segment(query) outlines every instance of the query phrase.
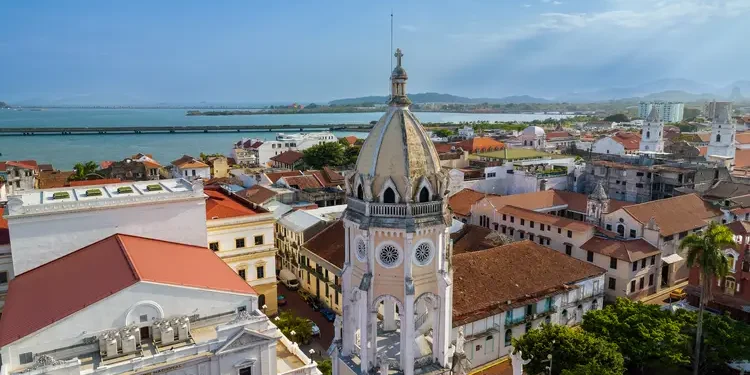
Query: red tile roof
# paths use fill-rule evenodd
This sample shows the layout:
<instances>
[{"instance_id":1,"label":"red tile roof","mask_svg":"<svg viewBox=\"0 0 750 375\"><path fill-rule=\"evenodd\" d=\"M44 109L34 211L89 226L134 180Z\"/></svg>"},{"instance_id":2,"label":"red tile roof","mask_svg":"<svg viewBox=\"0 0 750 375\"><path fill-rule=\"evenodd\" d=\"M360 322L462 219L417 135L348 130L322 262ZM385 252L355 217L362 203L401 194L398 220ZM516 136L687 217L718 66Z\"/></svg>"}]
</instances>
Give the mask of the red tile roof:
<instances>
[{"instance_id":1,"label":"red tile roof","mask_svg":"<svg viewBox=\"0 0 750 375\"><path fill-rule=\"evenodd\" d=\"M345 230L341 219L329 225L304 243L303 247L312 253L317 255L331 264L343 270L345 259Z\"/></svg>"},{"instance_id":2,"label":"red tile roof","mask_svg":"<svg viewBox=\"0 0 750 375\"><path fill-rule=\"evenodd\" d=\"M699 151L699 156L705 156L707 152L707 146L700 146L702 147L697 147Z\"/></svg>"},{"instance_id":3,"label":"red tile roof","mask_svg":"<svg viewBox=\"0 0 750 375\"><path fill-rule=\"evenodd\" d=\"M244 294L256 294L254 290L225 263L207 248L120 234L116 234L17 276L11 281L3 312L3 318L0 322L0 345L6 345L59 321L140 281ZM190 272L199 268L200 272Z\"/></svg>"},{"instance_id":4,"label":"red tile roof","mask_svg":"<svg viewBox=\"0 0 750 375\"><path fill-rule=\"evenodd\" d=\"M619 132L611 136L613 140L623 145L626 150L639 150L640 146L641 137L635 133L623 132Z\"/></svg>"},{"instance_id":5,"label":"red tile roof","mask_svg":"<svg viewBox=\"0 0 750 375\"><path fill-rule=\"evenodd\" d=\"M108 179L85 180L75 181L69 181L68 186L75 187L95 185L101 185L119 183L123 181L118 178L110 178Z\"/></svg>"},{"instance_id":6,"label":"red tile roof","mask_svg":"<svg viewBox=\"0 0 750 375\"><path fill-rule=\"evenodd\" d=\"M737 143L743 144L747 144L750 143L750 132L740 132L736 133L736 138Z\"/></svg>"},{"instance_id":7,"label":"red tile roof","mask_svg":"<svg viewBox=\"0 0 750 375\"><path fill-rule=\"evenodd\" d=\"M171 162L171 164L176 166L179 168L208 168L209 166L201 161L188 155L183 155L182 157Z\"/></svg>"},{"instance_id":8,"label":"red tile roof","mask_svg":"<svg viewBox=\"0 0 750 375\"><path fill-rule=\"evenodd\" d=\"M499 197L499 195L487 194L466 188L449 197L448 204L455 214L462 216L469 216L472 205L485 197Z\"/></svg>"},{"instance_id":9,"label":"red tile roof","mask_svg":"<svg viewBox=\"0 0 750 375\"><path fill-rule=\"evenodd\" d=\"M2 214L0 214L0 245L6 245L10 244L10 236L9 231L8 224L6 219L4 219Z\"/></svg>"},{"instance_id":10,"label":"red tile roof","mask_svg":"<svg viewBox=\"0 0 750 375\"><path fill-rule=\"evenodd\" d=\"M293 165L299 161L304 157L303 153L297 151L293 151L285 151L278 155L271 157L270 160L289 165Z\"/></svg>"},{"instance_id":11,"label":"red tile roof","mask_svg":"<svg viewBox=\"0 0 750 375\"><path fill-rule=\"evenodd\" d=\"M453 327L458 326L494 315L507 310L534 302L568 289L577 282L604 274L606 270L529 241L521 241L491 249L463 253L452 256L452 261L454 268L453 313Z\"/></svg>"},{"instance_id":12,"label":"red tile roof","mask_svg":"<svg viewBox=\"0 0 750 375\"><path fill-rule=\"evenodd\" d=\"M323 186L314 175L304 175L302 176L294 176L282 177L285 182L291 187L299 189L318 188L322 188Z\"/></svg>"},{"instance_id":13,"label":"red tile roof","mask_svg":"<svg viewBox=\"0 0 750 375\"><path fill-rule=\"evenodd\" d=\"M554 131L546 133L546 140L551 141L549 140L554 140L558 138L568 138L573 137L569 132L565 131Z\"/></svg>"},{"instance_id":14,"label":"red tile roof","mask_svg":"<svg viewBox=\"0 0 750 375\"><path fill-rule=\"evenodd\" d=\"M446 143L434 143L435 148L438 153L448 153L453 151L454 145Z\"/></svg>"},{"instance_id":15,"label":"red tile roof","mask_svg":"<svg viewBox=\"0 0 750 375\"><path fill-rule=\"evenodd\" d=\"M269 179L271 183L276 183L281 177L294 176L300 176L304 174L301 171L297 170L293 171L275 172L267 173L265 174L268 179Z\"/></svg>"},{"instance_id":16,"label":"red tile roof","mask_svg":"<svg viewBox=\"0 0 750 375\"><path fill-rule=\"evenodd\" d=\"M358 138L355 136L346 136L339 139L345 140L350 146L355 144Z\"/></svg>"},{"instance_id":17,"label":"red tile roof","mask_svg":"<svg viewBox=\"0 0 750 375\"><path fill-rule=\"evenodd\" d=\"M594 236L582 245L581 249L592 252L619 259L631 263L660 253L661 251L646 241L642 239L629 240L598 237Z\"/></svg>"},{"instance_id":18,"label":"red tile roof","mask_svg":"<svg viewBox=\"0 0 750 375\"><path fill-rule=\"evenodd\" d=\"M459 142L457 146L461 147L463 150L467 150L471 153L486 152L499 150L504 148L505 146L503 143L491 138L479 137L475 137L475 138Z\"/></svg>"},{"instance_id":19,"label":"red tile roof","mask_svg":"<svg viewBox=\"0 0 750 375\"><path fill-rule=\"evenodd\" d=\"M252 203L260 205L265 203L269 200L275 197L278 194L274 191L258 184L253 186L235 193L239 197L244 199Z\"/></svg>"},{"instance_id":20,"label":"red tile roof","mask_svg":"<svg viewBox=\"0 0 750 375\"><path fill-rule=\"evenodd\" d=\"M709 203L704 201L695 193L694 193L623 207L623 209L642 224L647 224L653 217L660 230L660 235L666 236L703 227L708 224L709 220L716 218L722 215L721 211L715 208Z\"/></svg>"},{"instance_id":21,"label":"red tile roof","mask_svg":"<svg viewBox=\"0 0 750 375\"><path fill-rule=\"evenodd\" d=\"M344 185L345 183L343 176L336 172L332 170L328 169L328 167L324 167L322 171L315 170L311 171L304 171L305 175L309 175L314 176L319 183L323 186L328 187L334 187Z\"/></svg>"},{"instance_id":22,"label":"red tile roof","mask_svg":"<svg viewBox=\"0 0 750 375\"><path fill-rule=\"evenodd\" d=\"M736 149L735 152L735 158L734 160L736 169L737 168L744 168L750 166L750 149Z\"/></svg>"},{"instance_id":23,"label":"red tile roof","mask_svg":"<svg viewBox=\"0 0 750 375\"><path fill-rule=\"evenodd\" d=\"M37 170L38 168L37 162L34 160L21 160L19 161L10 161L0 162L0 171L5 171L7 168L7 166L11 166L19 168Z\"/></svg>"},{"instance_id":24,"label":"red tile roof","mask_svg":"<svg viewBox=\"0 0 750 375\"><path fill-rule=\"evenodd\" d=\"M493 242L489 236L495 232L488 228L470 224L464 224L460 231L451 234L450 236L453 243L453 255L460 254L466 252L484 250L491 248L497 247L498 244L493 244Z\"/></svg>"},{"instance_id":25,"label":"red tile roof","mask_svg":"<svg viewBox=\"0 0 750 375\"><path fill-rule=\"evenodd\" d=\"M60 188L66 186L67 186L69 177L76 173L73 171L40 171L37 179L38 183L38 189Z\"/></svg>"},{"instance_id":26,"label":"red tile roof","mask_svg":"<svg viewBox=\"0 0 750 375\"><path fill-rule=\"evenodd\" d=\"M211 220L256 215L256 211L244 205L232 197L217 189L205 189L204 192L208 197L206 201L206 219Z\"/></svg>"}]
</instances>

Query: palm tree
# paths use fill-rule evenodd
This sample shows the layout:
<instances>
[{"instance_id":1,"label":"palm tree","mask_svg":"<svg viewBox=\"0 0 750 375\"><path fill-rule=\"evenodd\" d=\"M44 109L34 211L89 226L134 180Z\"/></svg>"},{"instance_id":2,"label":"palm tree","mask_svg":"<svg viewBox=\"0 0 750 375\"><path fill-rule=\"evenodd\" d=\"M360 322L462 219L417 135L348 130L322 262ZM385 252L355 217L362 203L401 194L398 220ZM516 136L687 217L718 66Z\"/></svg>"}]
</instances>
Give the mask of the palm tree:
<instances>
[{"instance_id":1,"label":"palm tree","mask_svg":"<svg viewBox=\"0 0 750 375\"><path fill-rule=\"evenodd\" d=\"M723 278L728 274L729 270L728 260L725 256L723 250L727 248L732 248L736 246L733 233L728 227L711 222L703 233L696 233L683 238L678 249L687 251L687 263L689 267L697 266L700 271L700 294L693 369L694 375L698 375L699 371L702 335L702 323L705 306L711 298L711 284L714 277Z\"/></svg>"},{"instance_id":2,"label":"palm tree","mask_svg":"<svg viewBox=\"0 0 750 375\"><path fill-rule=\"evenodd\" d=\"M76 163L74 166L75 174L68 179L72 180L86 180L87 176L97 171L99 166L95 161L89 161L85 163Z\"/></svg>"}]
</instances>

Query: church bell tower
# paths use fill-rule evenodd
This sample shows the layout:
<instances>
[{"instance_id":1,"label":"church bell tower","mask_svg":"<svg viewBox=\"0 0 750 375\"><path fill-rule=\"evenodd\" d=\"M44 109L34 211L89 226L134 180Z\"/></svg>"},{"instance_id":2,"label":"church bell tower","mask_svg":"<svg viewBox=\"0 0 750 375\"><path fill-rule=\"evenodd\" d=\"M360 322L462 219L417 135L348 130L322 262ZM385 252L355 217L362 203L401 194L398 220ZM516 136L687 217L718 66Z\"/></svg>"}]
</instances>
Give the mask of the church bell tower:
<instances>
[{"instance_id":1,"label":"church bell tower","mask_svg":"<svg viewBox=\"0 0 750 375\"><path fill-rule=\"evenodd\" d=\"M342 218L345 230L346 254L342 275L343 315L334 350L334 370L338 375L345 366L356 372L399 370L405 375L413 375L416 368L432 366L443 368L448 366L448 351L452 326L452 273L450 259L451 248L449 233L450 216L447 206L447 175L443 172L434 146L426 132L409 108L410 101L406 94L407 73L402 65L403 54L398 49L395 54L397 64L391 75L391 97L388 110L374 126L361 149L354 171L346 176L347 208Z\"/></svg>"}]
</instances>

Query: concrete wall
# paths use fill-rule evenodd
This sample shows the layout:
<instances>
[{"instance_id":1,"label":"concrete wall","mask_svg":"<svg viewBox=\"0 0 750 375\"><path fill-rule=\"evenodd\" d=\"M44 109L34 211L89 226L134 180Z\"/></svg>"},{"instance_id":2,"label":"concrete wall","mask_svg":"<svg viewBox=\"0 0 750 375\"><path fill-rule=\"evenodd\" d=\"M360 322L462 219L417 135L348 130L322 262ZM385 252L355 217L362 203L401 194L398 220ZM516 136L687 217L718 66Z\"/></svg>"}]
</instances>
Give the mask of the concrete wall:
<instances>
[{"instance_id":1,"label":"concrete wall","mask_svg":"<svg viewBox=\"0 0 750 375\"><path fill-rule=\"evenodd\" d=\"M13 261L15 272L19 274L117 233L127 234L206 247L205 201L193 199L163 203L151 203L67 213L51 213L47 215L11 217L8 221L13 251Z\"/></svg>"},{"instance_id":2,"label":"concrete wall","mask_svg":"<svg viewBox=\"0 0 750 375\"><path fill-rule=\"evenodd\" d=\"M622 144L618 143L610 137L604 137L594 142L592 146L592 152L602 154L625 155L625 150Z\"/></svg>"}]
</instances>

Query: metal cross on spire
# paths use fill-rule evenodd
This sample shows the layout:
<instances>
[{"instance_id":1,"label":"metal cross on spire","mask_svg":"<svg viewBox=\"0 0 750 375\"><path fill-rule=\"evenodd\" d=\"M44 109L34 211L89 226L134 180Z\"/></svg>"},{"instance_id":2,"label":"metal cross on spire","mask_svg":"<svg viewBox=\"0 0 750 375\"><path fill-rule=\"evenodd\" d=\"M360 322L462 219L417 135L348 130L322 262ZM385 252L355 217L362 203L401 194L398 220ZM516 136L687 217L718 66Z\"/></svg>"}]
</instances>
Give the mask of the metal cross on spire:
<instances>
[{"instance_id":1,"label":"metal cross on spire","mask_svg":"<svg viewBox=\"0 0 750 375\"><path fill-rule=\"evenodd\" d=\"M400 67L402 64L401 57L402 59L403 54L400 49L401 48L397 48L397 49L394 55L397 59L397 67Z\"/></svg>"}]
</instances>

